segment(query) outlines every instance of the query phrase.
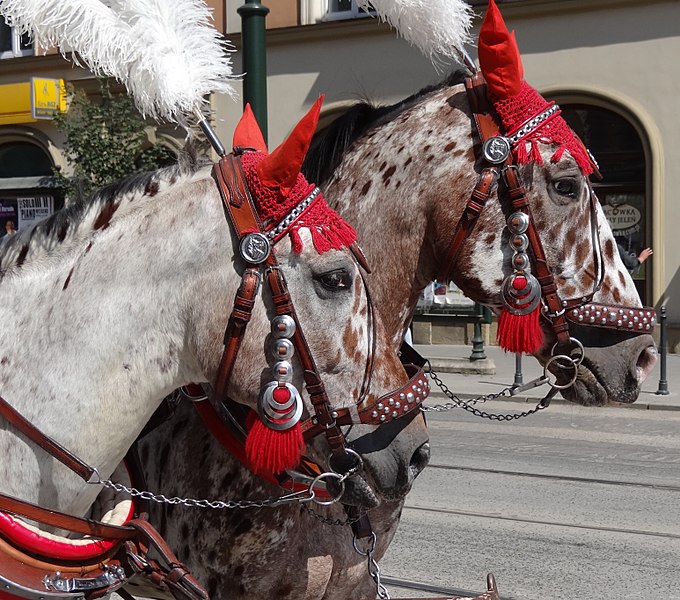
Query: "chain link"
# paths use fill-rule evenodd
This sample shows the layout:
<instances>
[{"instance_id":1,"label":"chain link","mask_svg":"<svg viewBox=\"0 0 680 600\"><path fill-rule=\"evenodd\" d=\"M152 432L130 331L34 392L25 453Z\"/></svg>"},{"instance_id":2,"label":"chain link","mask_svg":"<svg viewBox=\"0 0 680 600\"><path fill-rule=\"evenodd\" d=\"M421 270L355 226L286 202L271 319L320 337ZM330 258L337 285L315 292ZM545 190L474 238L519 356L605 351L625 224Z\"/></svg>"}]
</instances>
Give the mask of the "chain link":
<instances>
[{"instance_id":1,"label":"chain link","mask_svg":"<svg viewBox=\"0 0 680 600\"><path fill-rule=\"evenodd\" d=\"M360 473L363 467L363 463L358 455L359 461L344 473L340 474L334 471L325 472L315 477L309 484L307 488L277 497L272 497L259 500L214 500L174 497L168 497L163 494L157 494L150 491L144 491L105 479L101 478L97 469L93 469L96 479L87 482L93 484L100 484L104 487L119 492L123 492L132 497L155 502L161 504L180 505L191 507L218 509L240 509L274 507L297 502L303 504L312 502L322 505L330 505L339 501L345 490L345 480ZM336 480L339 490L336 496L321 500L317 497L315 486L330 478Z\"/></svg>"},{"instance_id":2,"label":"chain link","mask_svg":"<svg viewBox=\"0 0 680 600\"><path fill-rule=\"evenodd\" d=\"M376 595L379 600L391 600L391 597L387 589L381 581L380 572L380 567L373 557L377 541L377 537L375 532L371 531L371 536L369 539L369 547L365 551L360 549L358 546L359 539L355 535L353 541L353 547L358 554L367 558L367 569L376 586Z\"/></svg>"},{"instance_id":3,"label":"chain link","mask_svg":"<svg viewBox=\"0 0 680 600\"><path fill-rule=\"evenodd\" d=\"M519 413L502 414L492 413L481 410L473 405L501 398L508 398L513 396L513 387L506 388L499 392L485 395L465 401L456 396L441 379L433 369L427 360L427 371L429 376L452 402L441 404L428 406L422 405L421 410L428 412L442 412L452 410L456 408L461 408L473 414L478 417L498 421L510 421L532 415L548 407L550 401L557 391L555 388L552 388L545 398L540 401L533 409Z\"/></svg>"}]
</instances>

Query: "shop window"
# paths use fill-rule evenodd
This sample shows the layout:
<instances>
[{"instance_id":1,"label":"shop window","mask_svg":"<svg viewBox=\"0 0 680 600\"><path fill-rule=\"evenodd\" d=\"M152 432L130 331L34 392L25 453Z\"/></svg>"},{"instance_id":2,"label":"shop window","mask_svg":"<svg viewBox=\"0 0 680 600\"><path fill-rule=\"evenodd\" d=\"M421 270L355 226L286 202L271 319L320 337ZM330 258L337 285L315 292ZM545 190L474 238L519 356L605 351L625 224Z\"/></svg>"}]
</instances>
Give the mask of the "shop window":
<instances>
[{"instance_id":1,"label":"shop window","mask_svg":"<svg viewBox=\"0 0 680 600\"><path fill-rule=\"evenodd\" d=\"M611 227L620 250L638 256L643 249L650 246L651 232L648 228L650 208L647 202L648 187L646 179L647 172L643 142L634 126L621 115L603 108L580 104L561 104L563 116L582 139L597 160L602 177L602 181L593 181L593 185ZM647 293L651 289L650 272L646 262L631 271L643 304L647 304Z\"/></svg>"},{"instance_id":2,"label":"shop window","mask_svg":"<svg viewBox=\"0 0 680 600\"><path fill-rule=\"evenodd\" d=\"M50 215L64 203L53 187L52 162L48 154L40 147L29 142L18 141L0 144L0 236L11 235L13 232L29 228Z\"/></svg>"},{"instance_id":3,"label":"shop window","mask_svg":"<svg viewBox=\"0 0 680 600\"><path fill-rule=\"evenodd\" d=\"M52 169L52 162L47 154L39 147L34 144L27 142L12 142L0 145L0 178L43 176L50 176L53 174Z\"/></svg>"},{"instance_id":4,"label":"shop window","mask_svg":"<svg viewBox=\"0 0 680 600\"><path fill-rule=\"evenodd\" d=\"M33 45L29 35L25 34L21 35L17 29L8 25L2 17L0 17L0 59L13 58L23 56L29 56L33 55Z\"/></svg>"}]
</instances>

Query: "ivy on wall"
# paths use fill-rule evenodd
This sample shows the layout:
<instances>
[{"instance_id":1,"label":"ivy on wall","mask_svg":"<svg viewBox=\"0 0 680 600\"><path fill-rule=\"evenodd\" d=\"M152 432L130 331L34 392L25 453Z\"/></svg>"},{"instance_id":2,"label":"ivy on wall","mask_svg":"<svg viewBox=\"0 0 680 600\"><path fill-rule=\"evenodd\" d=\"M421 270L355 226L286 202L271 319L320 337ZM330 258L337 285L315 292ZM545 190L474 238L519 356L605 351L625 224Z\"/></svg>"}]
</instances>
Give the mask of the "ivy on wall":
<instances>
[{"instance_id":1,"label":"ivy on wall","mask_svg":"<svg viewBox=\"0 0 680 600\"><path fill-rule=\"evenodd\" d=\"M114 94L111 90L107 79L99 79L101 100L95 101L82 90L72 92L71 101L67 112L57 114L54 120L55 126L65 137L63 149L68 163L72 170L72 174L65 174L59 169L55 169L56 184L62 189L67 202L89 194L96 189L142 171L153 170L176 161L176 157L172 150L158 143L150 143L145 129L146 124L136 109L131 98L123 94Z\"/></svg>"}]
</instances>

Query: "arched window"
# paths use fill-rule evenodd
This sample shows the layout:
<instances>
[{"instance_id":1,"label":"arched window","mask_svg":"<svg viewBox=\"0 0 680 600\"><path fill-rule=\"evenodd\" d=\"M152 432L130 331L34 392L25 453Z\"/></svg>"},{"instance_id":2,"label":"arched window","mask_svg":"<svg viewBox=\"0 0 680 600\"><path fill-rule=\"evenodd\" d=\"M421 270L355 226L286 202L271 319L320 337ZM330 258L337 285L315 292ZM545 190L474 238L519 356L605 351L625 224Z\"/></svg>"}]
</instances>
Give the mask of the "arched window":
<instances>
[{"instance_id":1,"label":"arched window","mask_svg":"<svg viewBox=\"0 0 680 600\"><path fill-rule=\"evenodd\" d=\"M52 162L50 158L41 148L34 144L27 142L9 142L11 143L0 144L0 178L24 177L39 176L52 176Z\"/></svg>"},{"instance_id":2,"label":"arched window","mask_svg":"<svg viewBox=\"0 0 680 600\"><path fill-rule=\"evenodd\" d=\"M643 141L632 123L616 112L600 107L583 104L569 104L561 103L562 113L566 120L582 139L597 160L603 180L593 182L593 186L602 205L621 252L637 255L650 245L651 233L648 228L651 207L646 200L649 189L646 179L647 168ZM651 272L645 262L631 271L643 303L646 303L651 284Z\"/></svg>"},{"instance_id":3,"label":"arched window","mask_svg":"<svg viewBox=\"0 0 680 600\"><path fill-rule=\"evenodd\" d=\"M47 217L62 204L61 198L55 193L53 181L52 161L49 155L38 145L24 141L12 141L0 144L0 236L7 232L31 227L41 220Z\"/></svg>"}]
</instances>

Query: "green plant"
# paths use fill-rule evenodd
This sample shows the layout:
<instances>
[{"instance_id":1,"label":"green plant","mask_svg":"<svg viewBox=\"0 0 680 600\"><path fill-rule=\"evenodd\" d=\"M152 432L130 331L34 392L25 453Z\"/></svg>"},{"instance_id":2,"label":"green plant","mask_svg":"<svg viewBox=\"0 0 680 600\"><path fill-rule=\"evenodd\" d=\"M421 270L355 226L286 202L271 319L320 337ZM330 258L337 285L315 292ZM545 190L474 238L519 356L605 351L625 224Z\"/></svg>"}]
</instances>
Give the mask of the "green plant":
<instances>
[{"instance_id":1,"label":"green plant","mask_svg":"<svg viewBox=\"0 0 680 600\"><path fill-rule=\"evenodd\" d=\"M55 168L57 183L69 201L86 194L100 187L119 180L136 172L155 169L175 161L175 156L170 149L158 143L149 145L145 129L145 123L137 111L131 98L123 94L113 94L107 79L99 79L101 101L95 102L81 90L74 92L67 112L57 114L54 120L55 126L65 135L64 152L68 163L72 168L72 175L67 175Z\"/></svg>"}]
</instances>

